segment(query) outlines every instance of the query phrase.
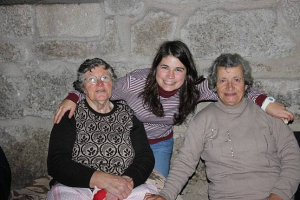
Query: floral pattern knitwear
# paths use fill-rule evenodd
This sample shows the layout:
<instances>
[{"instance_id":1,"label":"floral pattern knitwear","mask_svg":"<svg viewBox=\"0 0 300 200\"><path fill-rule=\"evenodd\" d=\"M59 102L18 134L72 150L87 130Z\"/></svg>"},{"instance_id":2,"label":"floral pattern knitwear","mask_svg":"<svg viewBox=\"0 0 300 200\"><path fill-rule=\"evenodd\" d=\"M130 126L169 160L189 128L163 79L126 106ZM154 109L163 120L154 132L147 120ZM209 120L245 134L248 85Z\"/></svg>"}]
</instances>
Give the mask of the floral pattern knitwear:
<instances>
[{"instance_id":1,"label":"floral pattern knitwear","mask_svg":"<svg viewBox=\"0 0 300 200\"><path fill-rule=\"evenodd\" d=\"M130 132L133 125L133 111L126 105L118 104L114 104L114 107L112 111L106 114L101 114L96 112L90 108L86 101L81 101L78 106L74 116L76 120L76 125L77 137L73 148L72 159L77 162L99 171L117 175L122 175L133 161L135 154L130 137Z\"/></svg>"}]
</instances>

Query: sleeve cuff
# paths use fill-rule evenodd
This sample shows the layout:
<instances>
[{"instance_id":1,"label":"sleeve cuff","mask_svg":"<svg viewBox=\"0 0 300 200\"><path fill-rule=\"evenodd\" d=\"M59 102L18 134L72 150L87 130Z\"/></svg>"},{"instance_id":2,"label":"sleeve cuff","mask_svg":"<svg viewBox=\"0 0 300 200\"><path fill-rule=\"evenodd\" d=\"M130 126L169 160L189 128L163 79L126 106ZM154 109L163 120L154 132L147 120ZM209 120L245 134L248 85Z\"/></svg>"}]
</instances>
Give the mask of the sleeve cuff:
<instances>
[{"instance_id":1,"label":"sleeve cuff","mask_svg":"<svg viewBox=\"0 0 300 200\"><path fill-rule=\"evenodd\" d=\"M264 101L267 97L267 95L263 94L262 94L258 96L255 101L256 104L261 107Z\"/></svg>"},{"instance_id":2,"label":"sleeve cuff","mask_svg":"<svg viewBox=\"0 0 300 200\"><path fill-rule=\"evenodd\" d=\"M282 191L275 188L276 189L273 188L270 193L271 194L272 193L277 195L283 199L285 200L289 200L293 197L290 197Z\"/></svg>"},{"instance_id":3,"label":"sleeve cuff","mask_svg":"<svg viewBox=\"0 0 300 200\"><path fill-rule=\"evenodd\" d=\"M74 93L69 93L67 97L64 99L66 99L73 101L76 105L79 99L78 95L77 95Z\"/></svg>"}]
</instances>

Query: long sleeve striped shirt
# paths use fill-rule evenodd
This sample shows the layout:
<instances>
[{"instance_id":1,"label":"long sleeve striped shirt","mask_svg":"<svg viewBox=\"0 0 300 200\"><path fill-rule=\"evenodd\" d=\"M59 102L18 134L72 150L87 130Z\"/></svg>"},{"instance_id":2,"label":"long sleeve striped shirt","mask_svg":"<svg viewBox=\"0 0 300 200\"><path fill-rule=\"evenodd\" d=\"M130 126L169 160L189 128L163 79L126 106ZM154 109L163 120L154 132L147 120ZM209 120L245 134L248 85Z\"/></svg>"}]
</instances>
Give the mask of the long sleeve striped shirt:
<instances>
[{"instance_id":1,"label":"long sleeve striped shirt","mask_svg":"<svg viewBox=\"0 0 300 200\"><path fill-rule=\"evenodd\" d=\"M158 117L151 112L143 103L143 99L138 95L143 91L146 81L147 76L150 70L151 69L137 69L123 77L116 80L113 87L113 91L112 95L111 100L122 100L133 109L136 116L144 125L150 144L169 139L173 135L174 118L174 114L178 112L179 102L179 96L178 92L174 95L168 98L160 96L160 100L163 107L165 116L161 117ZM218 101L218 95L208 88L208 82L209 81L205 80L196 86L200 92L199 101ZM248 93L248 98L250 99L260 106L266 97L265 93L255 90L251 89ZM85 98L85 95L77 91L71 91L68 96L67 99L74 101L76 103L81 100Z\"/></svg>"}]
</instances>

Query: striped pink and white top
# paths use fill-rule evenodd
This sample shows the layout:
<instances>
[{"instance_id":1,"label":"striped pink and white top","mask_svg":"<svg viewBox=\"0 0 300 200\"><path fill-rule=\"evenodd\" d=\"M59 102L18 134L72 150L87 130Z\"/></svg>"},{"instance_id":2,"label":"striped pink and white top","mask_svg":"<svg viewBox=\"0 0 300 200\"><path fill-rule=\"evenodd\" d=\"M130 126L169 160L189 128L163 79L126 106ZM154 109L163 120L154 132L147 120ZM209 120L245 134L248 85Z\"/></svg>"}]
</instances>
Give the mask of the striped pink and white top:
<instances>
[{"instance_id":1,"label":"striped pink and white top","mask_svg":"<svg viewBox=\"0 0 300 200\"><path fill-rule=\"evenodd\" d=\"M164 109L165 117L157 117L143 105L143 99L139 95L144 88L147 76L150 70L151 69L137 69L123 77L119 78L114 84L113 92L111 100L123 100L133 109L136 116L144 125L150 144L168 139L172 137L173 129L174 124L173 119L174 114L178 112L179 101L179 97L178 93L168 98L160 97L161 103ZM205 80L197 86L200 92L199 102L201 101L210 100L214 101L218 100L217 94L208 88L208 82L209 81ZM265 94L255 90L251 89L248 94L248 98L255 102L260 106L266 96ZM85 98L85 96L77 91L72 91L67 98L71 100L70 95L75 94L81 99ZM260 98L256 97L260 96Z\"/></svg>"}]
</instances>

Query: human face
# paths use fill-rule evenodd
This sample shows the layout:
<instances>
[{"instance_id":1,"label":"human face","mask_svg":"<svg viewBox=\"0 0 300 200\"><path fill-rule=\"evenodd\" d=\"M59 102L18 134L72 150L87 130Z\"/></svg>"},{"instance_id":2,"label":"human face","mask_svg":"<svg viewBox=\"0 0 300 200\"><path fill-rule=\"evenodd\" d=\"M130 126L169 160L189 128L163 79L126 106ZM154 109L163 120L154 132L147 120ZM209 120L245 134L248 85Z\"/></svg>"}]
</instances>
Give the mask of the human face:
<instances>
[{"instance_id":1,"label":"human face","mask_svg":"<svg viewBox=\"0 0 300 200\"><path fill-rule=\"evenodd\" d=\"M238 105L241 103L245 93L245 91L247 88L244 81L242 66L238 65L237 67L233 67L229 68L217 66L217 93L222 103L229 106L233 106Z\"/></svg>"},{"instance_id":2,"label":"human face","mask_svg":"<svg viewBox=\"0 0 300 200\"><path fill-rule=\"evenodd\" d=\"M185 66L183 65L179 59L175 57L170 55L163 58L157 67L156 80L159 86L165 90L166 91L173 91L180 88L183 84L186 76L187 70Z\"/></svg>"},{"instance_id":3,"label":"human face","mask_svg":"<svg viewBox=\"0 0 300 200\"><path fill-rule=\"evenodd\" d=\"M84 75L84 91L86 95L88 103L90 101L94 102L103 103L104 103L110 99L112 92L112 81L110 73L107 69L106 71L103 66L98 66L91 70L92 71L87 71ZM92 77L97 77L97 81L93 83L87 80ZM103 77L107 76L111 79L108 81L104 80Z\"/></svg>"}]
</instances>

